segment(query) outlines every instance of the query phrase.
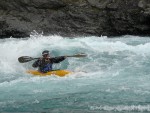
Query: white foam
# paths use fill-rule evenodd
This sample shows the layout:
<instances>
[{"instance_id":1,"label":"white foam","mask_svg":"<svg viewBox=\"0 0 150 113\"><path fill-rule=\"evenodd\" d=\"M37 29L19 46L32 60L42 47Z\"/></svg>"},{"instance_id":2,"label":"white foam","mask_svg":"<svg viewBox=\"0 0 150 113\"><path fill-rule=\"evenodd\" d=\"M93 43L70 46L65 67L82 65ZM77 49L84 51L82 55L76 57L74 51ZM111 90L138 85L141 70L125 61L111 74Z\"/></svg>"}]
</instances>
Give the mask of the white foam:
<instances>
[{"instance_id":1,"label":"white foam","mask_svg":"<svg viewBox=\"0 0 150 113\"><path fill-rule=\"evenodd\" d=\"M12 39L14 38L0 40L0 74L1 77L4 74L15 76L19 74L26 76L25 71L25 70L29 69L33 69L31 65L32 65L32 61L28 63L22 64L17 61L18 57L22 56L26 56L37 57L41 56L41 52L46 49L51 51L51 52L57 56L62 55L70 55L83 52L87 54L87 58L69 58L63 62L59 64L56 64L56 68L60 69L62 68L67 69L71 71L85 71L89 73L87 74L80 74L80 76L96 75L102 77L106 76L104 77L110 76L110 72L112 77L117 77L126 67L126 65L129 66L134 64L134 66L141 67L141 63L136 59L148 60L148 59L150 55L150 48L149 50L150 43L150 39L144 39L147 40L147 41L140 44L141 39L138 37L127 38L132 36L127 36L126 35L126 39L118 39L120 38L113 39L109 39L106 37L80 37L72 39L64 38L60 36L42 36L42 34L34 33L32 34L30 38L22 39ZM137 40L139 44L135 45L131 43ZM121 57L123 58L118 58L116 57ZM121 66L125 66L123 67L121 69Z\"/></svg>"},{"instance_id":2,"label":"white foam","mask_svg":"<svg viewBox=\"0 0 150 113\"><path fill-rule=\"evenodd\" d=\"M90 106L90 109L93 110L97 110L112 111L119 111L117 112L126 111L131 112L132 111L145 112L143 111L149 112L150 110L150 105L133 105L129 106L125 105L119 105L117 106Z\"/></svg>"}]
</instances>

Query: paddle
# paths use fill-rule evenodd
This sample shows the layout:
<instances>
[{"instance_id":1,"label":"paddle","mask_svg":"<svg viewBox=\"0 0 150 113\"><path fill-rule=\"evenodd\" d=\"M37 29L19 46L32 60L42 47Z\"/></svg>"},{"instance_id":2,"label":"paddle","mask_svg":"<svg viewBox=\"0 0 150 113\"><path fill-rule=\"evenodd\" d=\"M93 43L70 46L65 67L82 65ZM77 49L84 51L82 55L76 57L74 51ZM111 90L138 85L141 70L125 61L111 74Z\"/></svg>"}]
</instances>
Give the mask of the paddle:
<instances>
[{"instance_id":1,"label":"paddle","mask_svg":"<svg viewBox=\"0 0 150 113\"><path fill-rule=\"evenodd\" d=\"M23 57L19 57L18 60L20 63L24 63L37 59L41 59L39 58L35 58L27 56L21 56ZM63 57L86 57L88 55L84 54L77 54L75 55L67 55Z\"/></svg>"},{"instance_id":2,"label":"paddle","mask_svg":"<svg viewBox=\"0 0 150 113\"><path fill-rule=\"evenodd\" d=\"M64 57L86 57L88 55L84 54L78 54L74 55L67 55Z\"/></svg>"},{"instance_id":3,"label":"paddle","mask_svg":"<svg viewBox=\"0 0 150 113\"><path fill-rule=\"evenodd\" d=\"M36 59L40 59L38 58L34 58L27 56L22 56L18 58L18 61L21 63L25 63Z\"/></svg>"}]
</instances>

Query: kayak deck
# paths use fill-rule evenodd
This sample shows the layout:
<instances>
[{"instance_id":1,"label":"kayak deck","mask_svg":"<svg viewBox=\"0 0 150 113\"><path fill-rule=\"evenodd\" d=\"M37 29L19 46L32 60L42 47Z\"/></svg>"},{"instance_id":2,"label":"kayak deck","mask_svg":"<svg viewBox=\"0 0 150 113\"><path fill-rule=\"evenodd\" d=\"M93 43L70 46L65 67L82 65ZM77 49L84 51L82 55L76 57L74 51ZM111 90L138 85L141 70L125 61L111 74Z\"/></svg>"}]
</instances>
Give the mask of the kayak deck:
<instances>
[{"instance_id":1,"label":"kayak deck","mask_svg":"<svg viewBox=\"0 0 150 113\"><path fill-rule=\"evenodd\" d=\"M66 70L56 70L45 73L42 73L36 70L28 70L25 72L36 76L45 76L56 75L62 77L73 72Z\"/></svg>"}]
</instances>

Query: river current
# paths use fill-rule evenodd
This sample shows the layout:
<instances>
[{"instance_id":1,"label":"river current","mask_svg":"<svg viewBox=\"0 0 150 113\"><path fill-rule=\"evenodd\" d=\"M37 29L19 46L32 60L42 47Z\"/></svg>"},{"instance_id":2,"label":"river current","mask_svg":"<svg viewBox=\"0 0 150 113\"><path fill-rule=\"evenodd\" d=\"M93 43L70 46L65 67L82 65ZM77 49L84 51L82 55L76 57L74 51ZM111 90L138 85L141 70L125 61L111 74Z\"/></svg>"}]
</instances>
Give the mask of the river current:
<instances>
[{"instance_id":1,"label":"river current","mask_svg":"<svg viewBox=\"0 0 150 113\"><path fill-rule=\"evenodd\" d=\"M3 39L0 40L0 112L38 112L67 113L120 113L118 112L125 113L150 112L150 42L150 37L129 36L125 36L113 38L101 37L77 37L72 39L58 36L48 36L36 35L29 38L17 39L13 38ZM87 54L87 57L81 58L68 58L64 61L60 63L53 66L54 69L64 69L72 71L73 73L64 77L59 77L54 75L50 76L42 77L36 77L26 73L25 71L29 69L33 69L32 66L33 61L26 63L19 63L17 59L21 56L40 57L43 50L49 50L52 57L66 55L72 55L80 53L84 53Z\"/></svg>"}]
</instances>

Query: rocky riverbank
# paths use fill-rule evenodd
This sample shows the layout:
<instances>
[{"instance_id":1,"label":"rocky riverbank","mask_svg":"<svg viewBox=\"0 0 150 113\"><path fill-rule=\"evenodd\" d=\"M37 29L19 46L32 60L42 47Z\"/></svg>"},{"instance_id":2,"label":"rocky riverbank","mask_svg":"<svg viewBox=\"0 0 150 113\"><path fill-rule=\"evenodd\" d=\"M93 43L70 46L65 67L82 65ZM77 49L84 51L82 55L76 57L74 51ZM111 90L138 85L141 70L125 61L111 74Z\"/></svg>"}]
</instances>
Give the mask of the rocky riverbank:
<instances>
[{"instance_id":1,"label":"rocky riverbank","mask_svg":"<svg viewBox=\"0 0 150 113\"><path fill-rule=\"evenodd\" d=\"M130 35L150 35L150 21L149 23L150 15L150 0L1 0L0 5L0 38L4 38L12 36L13 37L28 37L33 30L35 30L40 33L41 31L45 35L55 34L63 36L84 36L92 35L99 36L103 35L108 36Z\"/></svg>"}]
</instances>

